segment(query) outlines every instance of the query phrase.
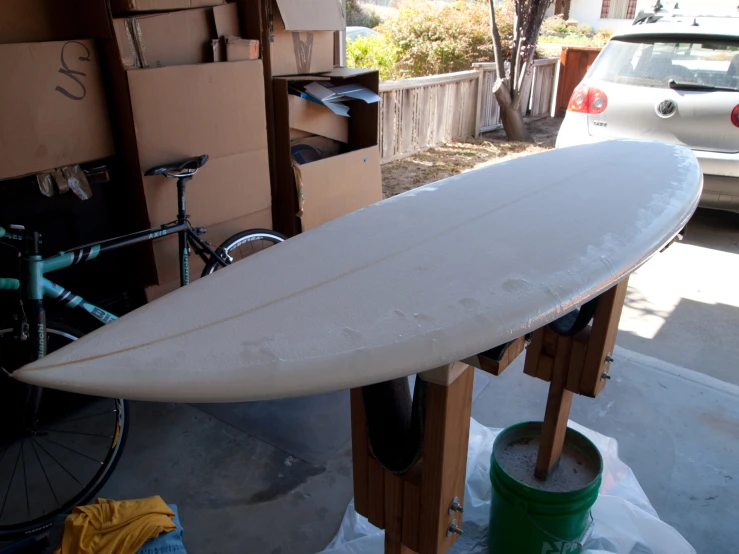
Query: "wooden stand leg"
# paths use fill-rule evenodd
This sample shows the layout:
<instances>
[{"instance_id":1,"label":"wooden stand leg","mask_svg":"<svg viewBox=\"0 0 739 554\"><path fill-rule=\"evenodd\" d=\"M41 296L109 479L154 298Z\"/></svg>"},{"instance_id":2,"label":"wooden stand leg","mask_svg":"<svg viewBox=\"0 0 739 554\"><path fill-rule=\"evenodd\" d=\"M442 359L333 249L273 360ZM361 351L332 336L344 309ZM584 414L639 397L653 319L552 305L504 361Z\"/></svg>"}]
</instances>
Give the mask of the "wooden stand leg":
<instances>
[{"instance_id":1,"label":"wooden stand leg","mask_svg":"<svg viewBox=\"0 0 739 554\"><path fill-rule=\"evenodd\" d=\"M455 497L463 504L465 482L474 371L469 366L454 382L447 386L429 383L428 388L426 408L421 497L421 512L419 550L420 554L441 554L447 551L457 538L456 534L446 535L450 525L454 519L461 529L462 513L458 512L449 513L450 505Z\"/></svg>"},{"instance_id":2,"label":"wooden stand leg","mask_svg":"<svg viewBox=\"0 0 739 554\"><path fill-rule=\"evenodd\" d=\"M389 554L444 554L461 532L467 457L474 371L471 367L457 362L419 375L427 384L422 460L402 476L385 471L370 452L362 391L356 388L351 391L352 448L354 475L355 509L376 526L385 529L385 552ZM448 534L450 528L458 532ZM455 499L455 510L450 510Z\"/></svg>"},{"instance_id":3,"label":"wooden stand leg","mask_svg":"<svg viewBox=\"0 0 739 554\"><path fill-rule=\"evenodd\" d=\"M545 481L558 462L562 452L573 394L595 397L601 392L607 381L620 317L628 285L628 279L624 279L599 297L592 324L573 336L567 337L559 336L547 326L534 332L525 360L524 373L550 382L548 397L535 473L537 478Z\"/></svg>"},{"instance_id":4,"label":"wooden stand leg","mask_svg":"<svg viewBox=\"0 0 739 554\"><path fill-rule=\"evenodd\" d=\"M355 508L358 513L365 515L368 513L369 473L368 462L370 458L364 406L361 388L350 389L350 404L352 444L353 482Z\"/></svg>"},{"instance_id":5,"label":"wooden stand leg","mask_svg":"<svg viewBox=\"0 0 739 554\"><path fill-rule=\"evenodd\" d=\"M385 528L385 471L379 463L370 453L366 424L365 412L361 389L357 388L350 390L352 441L353 475L355 500L355 508L357 512L367 517L370 523L380 528Z\"/></svg>"},{"instance_id":6,"label":"wooden stand leg","mask_svg":"<svg viewBox=\"0 0 739 554\"><path fill-rule=\"evenodd\" d=\"M404 481L403 476L393 474L385 472L385 554L412 554L412 550L403 544L403 517Z\"/></svg>"},{"instance_id":7,"label":"wooden stand leg","mask_svg":"<svg viewBox=\"0 0 739 554\"><path fill-rule=\"evenodd\" d=\"M536 466L535 475L538 479L546 480L550 471L556 466L562 452L573 395L571 391L566 389L569 361L572 343L572 339L568 337L559 337L547 402Z\"/></svg>"}]
</instances>

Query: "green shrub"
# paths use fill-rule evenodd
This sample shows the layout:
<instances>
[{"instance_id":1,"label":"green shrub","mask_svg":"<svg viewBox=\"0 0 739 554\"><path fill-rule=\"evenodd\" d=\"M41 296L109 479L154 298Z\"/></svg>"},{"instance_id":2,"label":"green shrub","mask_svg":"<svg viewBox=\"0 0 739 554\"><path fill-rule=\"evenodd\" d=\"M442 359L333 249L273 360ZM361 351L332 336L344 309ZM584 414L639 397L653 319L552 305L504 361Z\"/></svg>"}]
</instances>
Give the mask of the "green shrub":
<instances>
[{"instance_id":1,"label":"green shrub","mask_svg":"<svg viewBox=\"0 0 739 554\"><path fill-rule=\"evenodd\" d=\"M379 70L381 80L398 79L468 70L474 62L489 62L494 60L490 27L489 4L484 0L462 0L441 6L425 2L407 0L402 3L398 14L389 18L376 28L382 35L357 39L347 44L347 65L351 67L374 68ZM509 58L513 31L513 5L509 0L500 7L496 8L496 15L504 56Z\"/></svg>"},{"instance_id":2,"label":"green shrub","mask_svg":"<svg viewBox=\"0 0 739 554\"><path fill-rule=\"evenodd\" d=\"M585 36L585 35L571 33L564 36L541 36L539 39L539 43L544 43L581 46L594 46L594 41L592 37Z\"/></svg>"},{"instance_id":3,"label":"green shrub","mask_svg":"<svg viewBox=\"0 0 739 554\"><path fill-rule=\"evenodd\" d=\"M358 0L346 0L346 22L347 26L358 26L372 28L377 27L381 22L381 17L370 7L360 3Z\"/></svg>"},{"instance_id":4,"label":"green shrub","mask_svg":"<svg viewBox=\"0 0 739 554\"><path fill-rule=\"evenodd\" d=\"M583 35L590 37L592 37L594 33L593 29L590 25L577 23L573 26L571 26L567 29L568 33Z\"/></svg>"},{"instance_id":5,"label":"green shrub","mask_svg":"<svg viewBox=\"0 0 739 554\"><path fill-rule=\"evenodd\" d=\"M610 29L601 29L597 32L596 32L593 38L597 45L602 46L606 44L610 39L614 32Z\"/></svg>"},{"instance_id":6,"label":"green shrub","mask_svg":"<svg viewBox=\"0 0 739 554\"><path fill-rule=\"evenodd\" d=\"M489 18L489 3L477 0L462 0L439 7L426 3L407 3L402 5L397 16L387 20L378 28L397 49L397 63L395 72L399 78L404 78L445 73L470 69L473 62L493 61L492 41ZM504 48L508 51L508 44L512 37L512 13L506 13L505 8L500 10L499 30Z\"/></svg>"},{"instance_id":7,"label":"green shrub","mask_svg":"<svg viewBox=\"0 0 739 554\"><path fill-rule=\"evenodd\" d=\"M380 80L387 80L399 78L396 71L397 55L397 50L394 45L383 35L368 35L370 36L361 37L347 43L346 59L348 67L356 68L379 69Z\"/></svg>"},{"instance_id":8,"label":"green shrub","mask_svg":"<svg viewBox=\"0 0 739 554\"><path fill-rule=\"evenodd\" d=\"M563 14L560 14L547 18L543 21L541 32L542 36L549 34L562 33L566 33L568 29L567 23L564 19Z\"/></svg>"}]
</instances>

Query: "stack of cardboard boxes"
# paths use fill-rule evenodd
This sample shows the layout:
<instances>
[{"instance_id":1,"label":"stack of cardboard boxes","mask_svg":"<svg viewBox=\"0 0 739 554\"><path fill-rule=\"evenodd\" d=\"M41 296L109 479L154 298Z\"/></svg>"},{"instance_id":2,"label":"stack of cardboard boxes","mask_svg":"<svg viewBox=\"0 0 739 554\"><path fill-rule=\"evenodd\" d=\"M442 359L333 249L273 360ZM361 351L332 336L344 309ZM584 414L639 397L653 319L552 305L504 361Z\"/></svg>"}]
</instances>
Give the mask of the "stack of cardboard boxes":
<instances>
[{"instance_id":1,"label":"stack of cardboard boxes","mask_svg":"<svg viewBox=\"0 0 739 554\"><path fill-rule=\"evenodd\" d=\"M0 67L6 79L0 92L0 179L43 172L116 155L124 177L115 184L129 189L137 209L130 215L137 228L171 222L177 213L175 181L143 175L151 167L207 153L210 160L187 186L187 208L194 225L208 227L206 238L215 247L235 232L251 228L274 228L290 236L382 199L377 142L378 104L344 97L344 114L300 95L305 85L315 81L328 88L351 83L377 94L379 83L377 71L334 69L334 33L345 28L344 0L238 0L228 3L224 0L4 0L0 15ZM145 246L139 263L150 268L146 296L150 300L179 286L176 237L165 237ZM295 157L297 146L321 152L321 159ZM193 279L200 273L199 259L190 260Z\"/></svg>"},{"instance_id":2,"label":"stack of cardboard boxes","mask_svg":"<svg viewBox=\"0 0 739 554\"><path fill-rule=\"evenodd\" d=\"M187 210L194 224L208 228L206 239L215 246L236 232L250 228L272 228L271 195L262 62L250 41L243 39L237 4L225 4L219 0L198 0L199 7L167 12L148 12L195 3L188 0L123 0L113 3L114 9L126 8L127 15L111 19L114 40L106 43L105 52L113 88L113 104L127 168L132 169L130 178L140 182L149 225L157 226L172 220L177 212L175 182L162 176L143 176L147 170L158 165L202 154L209 155L209 160L187 187ZM156 283L145 291L149 300L177 288L179 279L176 237L166 237L152 243ZM191 259L191 276L196 279L202 268L199 258Z\"/></svg>"},{"instance_id":3,"label":"stack of cardboard boxes","mask_svg":"<svg viewBox=\"0 0 739 554\"><path fill-rule=\"evenodd\" d=\"M315 80L317 76L279 77L273 79L273 88L275 124L273 153L276 169L273 179L276 189L275 202L283 208L275 217L283 216L280 224L290 232L305 231L359 209L382 199L379 153L377 145L377 120L378 104L357 99L348 100L344 104L348 109L348 116L339 115L327 107L297 94L308 83L320 83L325 86L342 87L350 83L362 87L367 92L376 94L379 84L377 71L354 70L343 68L337 68ZM295 158L296 146L304 144L317 147L316 136L336 147L317 146L319 157Z\"/></svg>"},{"instance_id":4,"label":"stack of cardboard boxes","mask_svg":"<svg viewBox=\"0 0 739 554\"><path fill-rule=\"evenodd\" d=\"M270 132L274 223L277 229L289 236L309 229L382 199L378 139L378 104L355 99L347 101L348 115L340 116L329 109L299 96L299 90L306 82L317 81L329 86L358 84L377 95L379 86L379 76L376 70L352 70L334 67L333 34L345 28L344 0L314 0L310 2L299 2L295 0L259 0L244 3L251 7L250 18L258 18L260 2L263 13L261 35L269 48L264 48L265 72L271 82L267 88L268 111L272 117L268 124ZM321 159L301 164L292 154L295 145L310 137L328 138L338 143L338 150L324 151Z\"/></svg>"}]
</instances>

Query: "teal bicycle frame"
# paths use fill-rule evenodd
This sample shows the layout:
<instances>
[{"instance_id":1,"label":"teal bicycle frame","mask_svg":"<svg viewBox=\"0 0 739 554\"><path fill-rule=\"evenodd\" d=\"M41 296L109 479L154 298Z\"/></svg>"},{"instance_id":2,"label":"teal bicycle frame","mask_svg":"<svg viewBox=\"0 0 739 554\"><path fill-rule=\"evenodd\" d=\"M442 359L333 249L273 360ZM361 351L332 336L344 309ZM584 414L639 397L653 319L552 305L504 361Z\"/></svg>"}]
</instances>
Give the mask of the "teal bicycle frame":
<instances>
[{"instance_id":1,"label":"teal bicycle frame","mask_svg":"<svg viewBox=\"0 0 739 554\"><path fill-rule=\"evenodd\" d=\"M10 233L0 226L0 237L25 243L24 253L21 257L21 278L0 278L0 290L20 291L24 317L19 323L22 340L30 339L31 353L34 360L46 356L46 314L43 301L45 297L55 299L70 308L82 308L105 325L118 318L110 313L47 279L44 275L96 257L102 251L101 244L83 247L67 252L63 252L44 260L39 253L40 234L36 232L27 233L23 230L11 229Z\"/></svg>"},{"instance_id":2,"label":"teal bicycle frame","mask_svg":"<svg viewBox=\"0 0 739 554\"><path fill-rule=\"evenodd\" d=\"M78 252L64 252L44 260L37 254L28 256L23 263L26 280L24 299L34 301L49 298L59 301L68 308L81 308L103 324L110 323L118 318L112 314L44 277L48 273L66 268L78 263L80 257ZM21 289L21 280L12 278L0 278L0 290L16 291ZM88 253L84 256L82 261L88 261L96 258L100 252L100 245L91 246Z\"/></svg>"},{"instance_id":3,"label":"teal bicycle frame","mask_svg":"<svg viewBox=\"0 0 739 554\"><path fill-rule=\"evenodd\" d=\"M190 225L186 211L185 188L193 173L178 175L177 187L178 203L177 220L153 229L149 229L83 246L43 259L39 251L40 235L36 232L28 232L24 229L11 226L9 231L0 226L0 237L25 243L21 259L21 278L0 278L0 291L20 291L21 301L30 303L30 313L24 310L30 321L21 323L28 328L21 329L21 337L33 339L33 356L42 357L46 354L45 335L46 322L43 298L51 298L70 308L81 308L103 324L108 324L118 318L114 315L46 278L46 274L97 258L102 252L152 240L163 236L177 234L179 238L180 268L180 284L185 287L190 281L189 246L206 264L215 259L223 268L228 262L199 236L206 229L193 229Z\"/></svg>"}]
</instances>

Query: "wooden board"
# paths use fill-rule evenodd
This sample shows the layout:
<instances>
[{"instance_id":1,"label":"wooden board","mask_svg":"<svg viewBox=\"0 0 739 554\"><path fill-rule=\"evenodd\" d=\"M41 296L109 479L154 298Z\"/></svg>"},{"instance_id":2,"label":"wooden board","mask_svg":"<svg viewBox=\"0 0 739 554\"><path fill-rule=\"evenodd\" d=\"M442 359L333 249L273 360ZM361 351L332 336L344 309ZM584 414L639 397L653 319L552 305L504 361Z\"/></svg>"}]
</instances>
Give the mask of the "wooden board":
<instances>
[{"instance_id":1,"label":"wooden board","mask_svg":"<svg viewBox=\"0 0 739 554\"><path fill-rule=\"evenodd\" d=\"M494 375L499 376L523 351L525 347L525 337L520 337L515 340L464 360L468 364Z\"/></svg>"},{"instance_id":2,"label":"wooden board","mask_svg":"<svg viewBox=\"0 0 739 554\"><path fill-rule=\"evenodd\" d=\"M551 151L468 172L394 197L309 231L165 296L13 374L19 379L34 384L90 394L146 400L200 402L257 400L312 394L361 386L412 374L464 359L543 326L620 281L656 253L681 230L696 207L701 188L701 171L690 149L653 142L611 141Z\"/></svg>"}]
</instances>

